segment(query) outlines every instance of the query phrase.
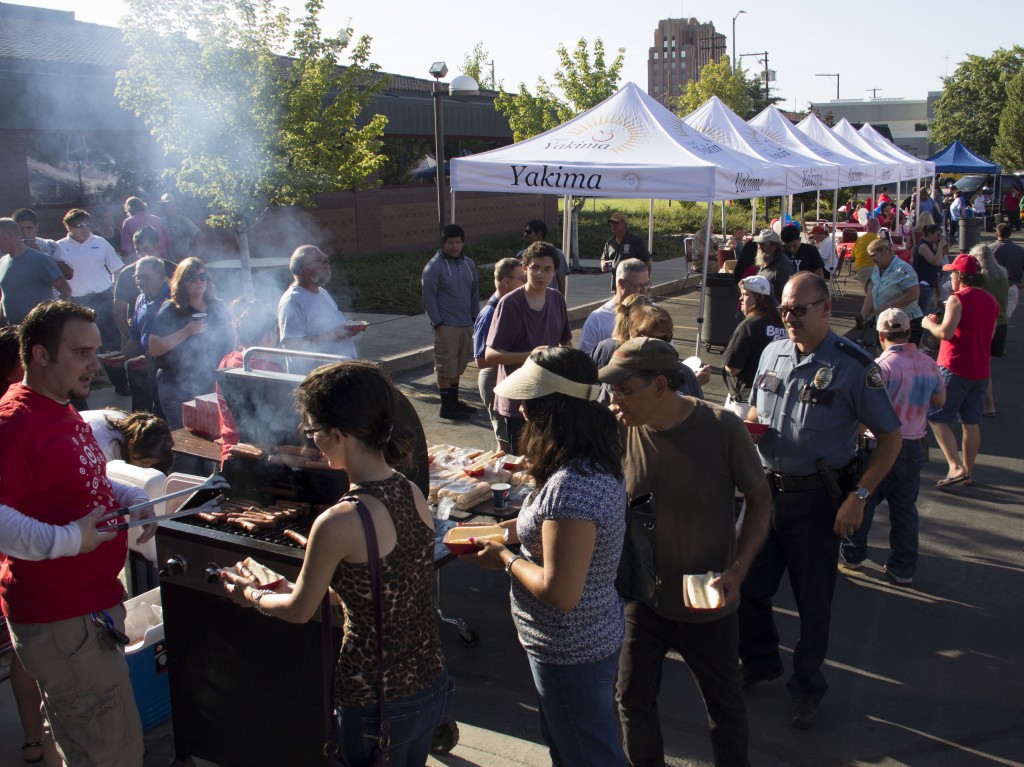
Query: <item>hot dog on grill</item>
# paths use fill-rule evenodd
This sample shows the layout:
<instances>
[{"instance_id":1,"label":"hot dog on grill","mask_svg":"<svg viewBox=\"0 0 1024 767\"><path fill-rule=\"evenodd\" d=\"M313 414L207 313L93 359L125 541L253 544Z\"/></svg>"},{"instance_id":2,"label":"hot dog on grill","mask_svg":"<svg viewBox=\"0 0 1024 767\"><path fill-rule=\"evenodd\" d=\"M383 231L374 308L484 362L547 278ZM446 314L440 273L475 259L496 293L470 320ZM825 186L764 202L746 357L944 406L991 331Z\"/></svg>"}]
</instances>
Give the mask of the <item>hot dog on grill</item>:
<instances>
[{"instance_id":1,"label":"hot dog on grill","mask_svg":"<svg viewBox=\"0 0 1024 767\"><path fill-rule=\"evenodd\" d=\"M308 538L305 536L291 529L283 529L283 535L291 539L304 549L308 542Z\"/></svg>"}]
</instances>

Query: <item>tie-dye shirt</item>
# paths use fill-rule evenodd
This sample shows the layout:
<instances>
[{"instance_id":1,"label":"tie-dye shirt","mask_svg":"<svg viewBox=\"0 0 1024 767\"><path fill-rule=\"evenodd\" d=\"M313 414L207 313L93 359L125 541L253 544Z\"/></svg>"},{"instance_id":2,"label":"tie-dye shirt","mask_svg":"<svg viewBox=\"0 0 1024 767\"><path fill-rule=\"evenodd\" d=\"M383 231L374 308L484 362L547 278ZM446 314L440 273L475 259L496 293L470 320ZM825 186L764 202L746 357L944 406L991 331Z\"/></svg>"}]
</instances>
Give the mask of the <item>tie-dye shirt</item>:
<instances>
[{"instance_id":1,"label":"tie-dye shirt","mask_svg":"<svg viewBox=\"0 0 1024 767\"><path fill-rule=\"evenodd\" d=\"M877 359L886 388L901 423L902 439L911 440L923 438L926 432L927 416L932 395L945 391L945 383L936 362L918 350L915 344L908 343L890 346Z\"/></svg>"}]
</instances>

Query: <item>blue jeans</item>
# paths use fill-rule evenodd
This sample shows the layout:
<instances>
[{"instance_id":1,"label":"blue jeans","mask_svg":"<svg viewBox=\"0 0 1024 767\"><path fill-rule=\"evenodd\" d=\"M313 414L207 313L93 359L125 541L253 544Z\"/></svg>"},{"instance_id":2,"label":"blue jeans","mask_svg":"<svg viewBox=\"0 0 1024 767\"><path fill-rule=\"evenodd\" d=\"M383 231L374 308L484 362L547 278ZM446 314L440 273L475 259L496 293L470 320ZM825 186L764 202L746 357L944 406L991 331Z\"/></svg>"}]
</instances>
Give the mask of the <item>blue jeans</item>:
<instances>
[{"instance_id":1,"label":"blue jeans","mask_svg":"<svg viewBox=\"0 0 1024 767\"><path fill-rule=\"evenodd\" d=\"M918 302L919 306L924 314L927 315L932 313L932 302L934 295L934 288L930 285L919 283L919 288L920 292Z\"/></svg>"},{"instance_id":2,"label":"blue jeans","mask_svg":"<svg viewBox=\"0 0 1024 767\"><path fill-rule=\"evenodd\" d=\"M553 767L625 767L626 761L621 744L614 695L619 662L619 650L611 655L593 663L562 665L544 663L528 656L538 696L542 736L548 744Z\"/></svg>"},{"instance_id":3,"label":"blue jeans","mask_svg":"<svg viewBox=\"0 0 1024 767\"><path fill-rule=\"evenodd\" d=\"M447 712L454 687L446 670L427 688L404 698L387 701L385 708L390 724L390 767L421 767L426 763L435 731ZM336 719L340 757L348 767L367 767L377 746L380 725L379 706L345 706L337 708Z\"/></svg>"},{"instance_id":4,"label":"blue jeans","mask_svg":"<svg viewBox=\"0 0 1024 767\"><path fill-rule=\"evenodd\" d=\"M841 542L841 549L844 559L851 563L860 563L867 557L867 539L876 508L883 500L888 503L890 515L890 553L886 563L887 570L898 577L911 578L915 575L918 553L919 516L916 506L924 457L924 449L920 440L911 441L905 440L901 450L892 468L866 502L862 523L856 532Z\"/></svg>"}]
</instances>

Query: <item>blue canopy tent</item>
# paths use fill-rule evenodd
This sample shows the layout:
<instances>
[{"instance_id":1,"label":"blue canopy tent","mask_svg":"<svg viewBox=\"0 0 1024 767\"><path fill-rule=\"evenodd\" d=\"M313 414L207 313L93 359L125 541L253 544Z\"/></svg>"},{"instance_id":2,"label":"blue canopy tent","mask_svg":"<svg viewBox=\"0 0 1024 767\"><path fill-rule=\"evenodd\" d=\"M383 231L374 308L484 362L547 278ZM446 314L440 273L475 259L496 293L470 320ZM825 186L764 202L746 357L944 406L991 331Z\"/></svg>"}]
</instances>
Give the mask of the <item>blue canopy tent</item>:
<instances>
[{"instance_id":1,"label":"blue canopy tent","mask_svg":"<svg viewBox=\"0 0 1024 767\"><path fill-rule=\"evenodd\" d=\"M929 162L934 162L936 173L1000 173L1000 165L989 162L979 157L957 140L938 153L928 158Z\"/></svg>"}]
</instances>

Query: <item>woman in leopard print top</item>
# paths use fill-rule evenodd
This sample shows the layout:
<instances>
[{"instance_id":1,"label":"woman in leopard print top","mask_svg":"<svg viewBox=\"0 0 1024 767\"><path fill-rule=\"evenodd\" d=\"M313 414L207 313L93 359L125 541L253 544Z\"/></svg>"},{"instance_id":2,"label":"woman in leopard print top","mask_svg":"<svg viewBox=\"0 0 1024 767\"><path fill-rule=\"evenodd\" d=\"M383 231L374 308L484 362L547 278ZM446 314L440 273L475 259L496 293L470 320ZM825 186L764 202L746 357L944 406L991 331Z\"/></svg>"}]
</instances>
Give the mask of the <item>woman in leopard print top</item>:
<instances>
[{"instance_id":1,"label":"woman in leopard print top","mask_svg":"<svg viewBox=\"0 0 1024 767\"><path fill-rule=\"evenodd\" d=\"M350 360L315 370L300 386L296 396L306 429L333 469L346 469L353 484L349 495L357 495L370 512L377 535L383 593L385 693L390 728L390 765L424 766L434 732L442 718L450 692L433 609L433 521L422 493L393 468L411 453L411 436L396 418L396 390L377 364ZM275 592L258 592L239 578L225 575L227 592L242 606L254 605L273 616L295 622L309 621L330 585L338 595L345 609L344 636L336 673L335 698L340 754L351 767L370 764L379 728L379 673L373 599L369 584L364 528L352 502L343 500L317 518L310 533L303 567L295 583Z\"/></svg>"}]
</instances>

